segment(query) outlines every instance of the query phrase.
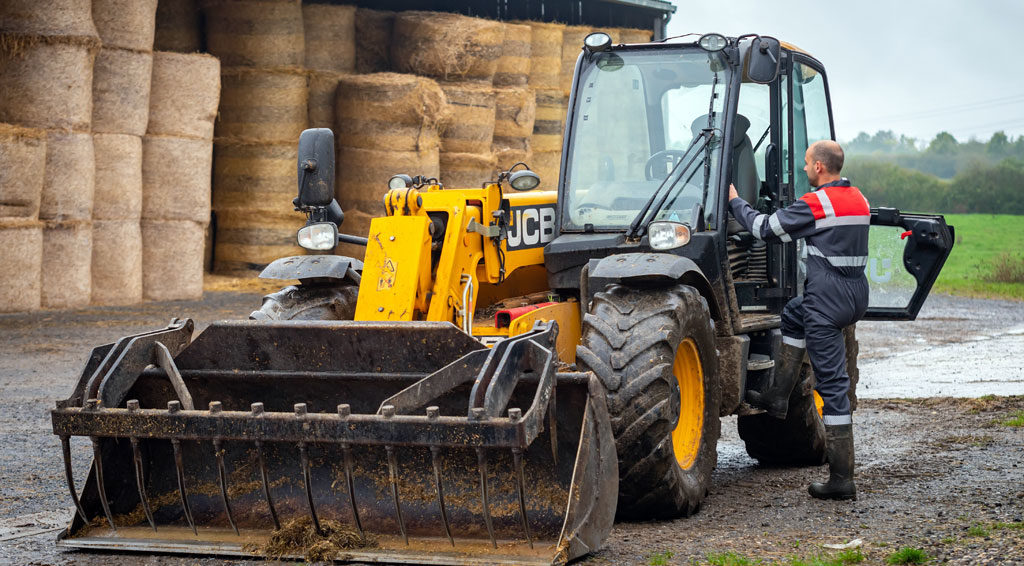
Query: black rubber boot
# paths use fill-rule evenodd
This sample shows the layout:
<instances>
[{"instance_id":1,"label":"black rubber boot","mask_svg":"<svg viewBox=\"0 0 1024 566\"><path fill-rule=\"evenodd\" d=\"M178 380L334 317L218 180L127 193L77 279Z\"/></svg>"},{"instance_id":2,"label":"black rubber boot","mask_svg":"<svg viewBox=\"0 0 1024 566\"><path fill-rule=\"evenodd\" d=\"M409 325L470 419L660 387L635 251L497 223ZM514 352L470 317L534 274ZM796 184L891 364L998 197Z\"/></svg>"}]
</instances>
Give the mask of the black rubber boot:
<instances>
[{"instance_id":1,"label":"black rubber boot","mask_svg":"<svg viewBox=\"0 0 1024 566\"><path fill-rule=\"evenodd\" d=\"M776 361L770 385L763 391L747 391L746 396L747 401L753 406L764 410L771 416L778 419L785 419L788 412L788 406L791 393L798 380L805 349L783 343L780 348L779 355Z\"/></svg>"},{"instance_id":2,"label":"black rubber boot","mask_svg":"<svg viewBox=\"0 0 1024 566\"><path fill-rule=\"evenodd\" d=\"M854 480L854 444L852 430L852 423L842 425L826 425L827 444L826 448L827 458L829 465L829 479L826 483L813 482L808 489L810 495L819 499L848 500L856 500L856 490Z\"/></svg>"}]
</instances>

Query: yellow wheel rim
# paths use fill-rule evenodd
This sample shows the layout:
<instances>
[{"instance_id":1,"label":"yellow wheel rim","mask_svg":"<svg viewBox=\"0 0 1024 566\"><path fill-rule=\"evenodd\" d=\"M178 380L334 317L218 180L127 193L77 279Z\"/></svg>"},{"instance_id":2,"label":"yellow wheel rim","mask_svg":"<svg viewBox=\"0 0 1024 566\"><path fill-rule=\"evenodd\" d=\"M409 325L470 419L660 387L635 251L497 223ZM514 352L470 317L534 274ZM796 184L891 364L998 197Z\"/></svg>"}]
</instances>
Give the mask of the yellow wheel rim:
<instances>
[{"instance_id":1,"label":"yellow wheel rim","mask_svg":"<svg viewBox=\"0 0 1024 566\"><path fill-rule=\"evenodd\" d=\"M697 347L693 339L688 338L679 345L673 364L673 372L677 380L680 397L680 413L677 424L672 433L672 440L675 457L679 466L684 469L688 469L695 463L700 447L703 427L704 399L703 374Z\"/></svg>"},{"instance_id":2,"label":"yellow wheel rim","mask_svg":"<svg viewBox=\"0 0 1024 566\"><path fill-rule=\"evenodd\" d=\"M816 390L812 392L813 394L814 403L819 417L822 417L823 413L823 399Z\"/></svg>"}]
</instances>

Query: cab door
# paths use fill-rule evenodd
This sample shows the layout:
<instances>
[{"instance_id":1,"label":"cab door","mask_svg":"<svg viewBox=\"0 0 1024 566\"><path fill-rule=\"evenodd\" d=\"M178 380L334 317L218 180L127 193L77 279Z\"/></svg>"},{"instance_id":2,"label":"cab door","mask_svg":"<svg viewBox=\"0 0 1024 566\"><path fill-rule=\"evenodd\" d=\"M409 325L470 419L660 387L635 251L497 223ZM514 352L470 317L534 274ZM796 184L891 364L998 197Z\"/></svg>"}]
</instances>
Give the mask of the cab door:
<instances>
[{"instance_id":1,"label":"cab door","mask_svg":"<svg viewBox=\"0 0 1024 566\"><path fill-rule=\"evenodd\" d=\"M869 235L869 252L865 271L870 287L869 304L864 319L879 320L914 320L930 291L953 246L954 240L954 228L946 224L943 215L905 214L894 208L871 208L871 223Z\"/></svg>"}]
</instances>

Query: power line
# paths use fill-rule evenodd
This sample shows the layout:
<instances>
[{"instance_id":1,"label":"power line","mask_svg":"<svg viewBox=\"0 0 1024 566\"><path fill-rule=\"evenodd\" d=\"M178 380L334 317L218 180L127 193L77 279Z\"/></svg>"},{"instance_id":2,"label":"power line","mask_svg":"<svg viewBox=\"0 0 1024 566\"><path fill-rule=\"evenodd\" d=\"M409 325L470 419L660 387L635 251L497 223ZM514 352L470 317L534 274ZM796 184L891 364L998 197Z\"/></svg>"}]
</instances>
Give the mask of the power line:
<instances>
[{"instance_id":1,"label":"power line","mask_svg":"<svg viewBox=\"0 0 1024 566\"><path fill-rule=\"evenodd\" d=\"M981 101L959 104L946 107L907 113L892 114L884 116L862 118L865 121L904 121L941 116L945 114L958 113L977 110L981 110L1019 103L1024 103L1024 93L1020 94Z\"/></svg>"}]
</instances>

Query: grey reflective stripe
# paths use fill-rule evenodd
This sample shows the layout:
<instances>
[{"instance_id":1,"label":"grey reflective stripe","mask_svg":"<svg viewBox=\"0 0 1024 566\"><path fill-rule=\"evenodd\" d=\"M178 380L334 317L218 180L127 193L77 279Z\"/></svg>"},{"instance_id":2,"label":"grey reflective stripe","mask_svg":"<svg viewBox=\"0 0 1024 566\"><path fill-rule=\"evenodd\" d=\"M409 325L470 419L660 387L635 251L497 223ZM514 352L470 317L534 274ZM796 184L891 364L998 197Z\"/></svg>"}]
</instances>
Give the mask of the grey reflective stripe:
<instances>
[{"instance_id":1,"label":"grey reflective stripe","mask_svg":"<svg viewBox=\"0 0 1024 566\"><path fill-rule=\"evenodd\" d=\"M816 196L818 196L819 201L824 212L827 218L831 217L835 217L835 214L833 206L825 190L823 189L815 192Z\"/></svg>"},{"instance_id":2,"label":"grey reflective stripe","mask_svg":"<svg viewBox=\"0 0 1024 566\"><path fill-rule=\"evenodd\" d=\"M855 216L828 217L821 219L815 221L815 226L818 229L839 226L862 225L870 225L870 215L853 215Z\"/></svg>"},{"instance_id":3,"label":"grey reflective stripe","mask_svg":"<svg viewBox=\"0 0 1024 566\"><path fill-rule=\"evenodd\" d=\"M823 415L823 421L825 425L841 425L852 424L852 415L846 414L848 415Z\"/></svg>"},{"instance_id":4,"label":"grey reflective stripe","mask_svg":"<svg viewBox=\"0 0 1024 566\"><path fill-rule=\"evenodd\" d=\"M808 245L806 248L808 255L818 256L824 258L832 265L836 267L859 267L866 266L867 262L868 256L827 256L816 247Z\"/></svg>"},{"instance_id":5,"label":"grey reflective stripe","mask_svg":"<svg viewBox=\"0 0 1024 566\"><path fill-rule=\"evenodd\" d=\"M772 214L768 219L769 225L775 235L780 238L784 242L789 242L793 240L785 231L782 227L780 222L776 214Z\"/></svg>"},{"instance_id":6,"label":"grey reflective stripe","mask_svg":"<svg viewBox=\"0 0 1024 566\"><path fill-rule=\"evenodd\" d=\"M754 220L752 224L751 231L758 240L762 240L761 232L765 219L767 215L763 214L759 214Z\"/></svg>"},{"instance_id":7,"label":"grey reflective stripe","mask_svg":"<svg viewBox=\"0 0 1024 566\"><path fill-rule=\"evenodd\" d=\"M801 339L795 338L783 335L782 340L783 343L792 346L799 348L806 348L806 339Z\"/></svg>"}]
</instances>

